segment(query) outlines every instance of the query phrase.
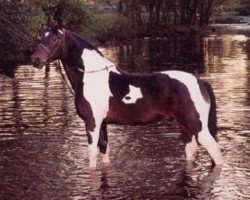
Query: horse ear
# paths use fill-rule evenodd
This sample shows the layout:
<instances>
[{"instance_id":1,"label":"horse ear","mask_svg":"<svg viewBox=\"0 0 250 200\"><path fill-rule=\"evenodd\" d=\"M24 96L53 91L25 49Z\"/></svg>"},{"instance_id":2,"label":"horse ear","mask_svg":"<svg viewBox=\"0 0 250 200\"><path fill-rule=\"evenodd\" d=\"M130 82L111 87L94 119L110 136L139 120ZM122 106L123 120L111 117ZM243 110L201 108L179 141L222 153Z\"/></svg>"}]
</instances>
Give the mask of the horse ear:
<instances>
[{"instance_id":1,"label":"horse ear","mask_svg":"<svg viewBox=\"0 0 250 200\"><path fill-rule=\"evenodd\" d=\"M58 29L62 29L63 27L62 20L60 18L56 18L56 22L57 22Z\"/></svg>"},{"instance_id":2,"label":"horse ear","mask_svg":"<svg viewBox=\"0 0 250 200\"><path fill-rule=\"evenodd\" d=\"M63 32L63 27L62 20L60 18L56 18L57 23L58 31L62 36L63 34L64 30Z\"/></svg>"},{"instance_id":3,"label":"horse ear","mask_svg":"<svg viewBox=\"0 0 250 200\"><path fill-rule=\"evenodd\" d=\"M48 16L47 21L47 28L51 28L52 26L51 16Z\"/></svg>"}]
</instances>

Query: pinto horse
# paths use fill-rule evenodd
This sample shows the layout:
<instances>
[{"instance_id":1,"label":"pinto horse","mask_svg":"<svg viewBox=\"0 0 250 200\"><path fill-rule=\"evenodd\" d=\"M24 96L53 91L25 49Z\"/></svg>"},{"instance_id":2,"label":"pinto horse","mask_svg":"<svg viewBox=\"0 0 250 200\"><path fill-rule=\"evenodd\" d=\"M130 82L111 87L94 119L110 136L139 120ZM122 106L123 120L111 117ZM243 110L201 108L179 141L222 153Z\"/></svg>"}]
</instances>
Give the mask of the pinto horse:
<instances>
[{"instance_id":1,"label":"pinto horse","mask_svg":"<svg viewBox=\"0 0 250 200\"><path fill-rule=\"evenodd\" d=\"M107 124L125 124L129 125L144 124L167 118L175 118L178 124L185 143L186 159L192 161L195 156L198 142L206 149L214 161L217 166L223 164L221 153L218 144L215 139L217 130L216 106L214 94L212 88L208 82L200 80L191 74L180 71L169 71L157 72L149 74L138 74L128 73L116 67L115 64L106 59L99 50L87 42L77 34L64 28L54 27L43 34L40 43L34 52L31 57L34 67L41 68L48 62L60 59L66 72L75 94L75 105L78 115L84 120L88 139L89 161L89 167L96 167L97 157L99 151L101 152L104 163L109 163L109 151L107 129Z\"/></svg>"}]
</instances>

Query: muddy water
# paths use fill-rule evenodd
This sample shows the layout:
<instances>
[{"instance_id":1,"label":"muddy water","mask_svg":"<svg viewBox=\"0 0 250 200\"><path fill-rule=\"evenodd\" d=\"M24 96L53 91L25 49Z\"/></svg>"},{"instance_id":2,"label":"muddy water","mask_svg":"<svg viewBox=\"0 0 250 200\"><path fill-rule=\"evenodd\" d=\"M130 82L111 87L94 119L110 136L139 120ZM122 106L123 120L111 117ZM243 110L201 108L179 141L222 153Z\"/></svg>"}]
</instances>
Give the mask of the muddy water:
<instances>
[{"instance_id":1,"label":"muddy water","mask_svg":"<svg viewBox=\"0 0 250 200\"><path fill-rule=\"evenodd\" d=\"M111 164L108 168L99 163L96 171L90 171L88 167L87 142L84 125L75 112L72 95L60 72L60 67L53 65L40 71L29 66L20 66L13 73L15 78L8 78L0 74L0 199L93 199L219 199L250 199L250 173L249 160L250 148L249 142L250 136L250 30L249 26L230 25L225 28L218 27L218 31L214 34L192 43L180 42L176 44L167 39L163 41L158 39L153 40L147 39L134 41L130 43L101 49L107 56L121 67L130 71L146 72L167 69L182 69L196 74L205 79L210 81L214 88L218 105L218 111L219 141L226 164L222 169L212 168L211 160L204 149L199 148L196 161L193 165L185 163L184 146L174 121L163 121L145 126L121 126L109 125L109 133L111 153Z\"/></svg>"}]
</instances>

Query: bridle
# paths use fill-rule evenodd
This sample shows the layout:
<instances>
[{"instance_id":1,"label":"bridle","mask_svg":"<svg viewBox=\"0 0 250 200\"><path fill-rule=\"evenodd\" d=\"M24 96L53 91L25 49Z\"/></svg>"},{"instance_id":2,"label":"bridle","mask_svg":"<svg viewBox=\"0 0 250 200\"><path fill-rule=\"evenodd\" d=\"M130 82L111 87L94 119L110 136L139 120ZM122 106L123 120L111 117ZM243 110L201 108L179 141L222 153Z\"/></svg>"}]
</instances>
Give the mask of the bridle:
<instances>
[{"instance_id":1,"label":"bridle","mask_svg":"<svg viewBox=\"0 0 250 200\"><path fill-rule=\"evenodd\" d=\"M60 42L54 49L52 53L51 54L51 50L43 44L41 43L37 46L43 49L48 53L48 57L45 59L45 63L48 63L51 57L52 58L53 56L57 51L63 44L64 39L65 35L65 32L60 31L60 34L62 34L62 38Z\"/></svg>"}]
</instances>

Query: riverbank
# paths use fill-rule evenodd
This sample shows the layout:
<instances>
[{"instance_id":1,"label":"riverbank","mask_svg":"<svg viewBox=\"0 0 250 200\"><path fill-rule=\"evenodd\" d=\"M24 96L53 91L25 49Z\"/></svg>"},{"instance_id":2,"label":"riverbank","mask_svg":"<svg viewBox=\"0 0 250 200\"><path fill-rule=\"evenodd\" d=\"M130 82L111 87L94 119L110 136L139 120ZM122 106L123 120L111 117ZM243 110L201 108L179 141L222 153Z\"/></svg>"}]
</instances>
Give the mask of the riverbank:
<instances>
[{"instance_id":1,"label":"riverbank","mask_svg":"<svg viewBox=\"0 0 250 200\"><path fill-rule=\"evenodd\" d=\"M236 12L224 12L221 14L213 17L212 22L218 24L242 24L247 23L245 24L250 24L250 16L244 16L240 15Z\"/></svg>"}]
</instances>

